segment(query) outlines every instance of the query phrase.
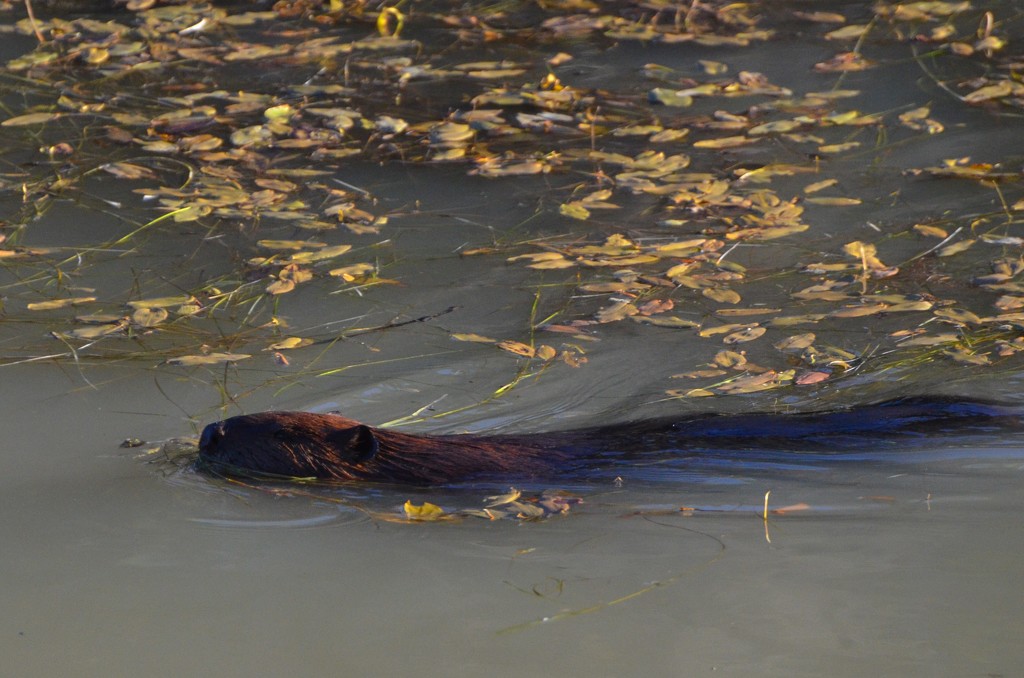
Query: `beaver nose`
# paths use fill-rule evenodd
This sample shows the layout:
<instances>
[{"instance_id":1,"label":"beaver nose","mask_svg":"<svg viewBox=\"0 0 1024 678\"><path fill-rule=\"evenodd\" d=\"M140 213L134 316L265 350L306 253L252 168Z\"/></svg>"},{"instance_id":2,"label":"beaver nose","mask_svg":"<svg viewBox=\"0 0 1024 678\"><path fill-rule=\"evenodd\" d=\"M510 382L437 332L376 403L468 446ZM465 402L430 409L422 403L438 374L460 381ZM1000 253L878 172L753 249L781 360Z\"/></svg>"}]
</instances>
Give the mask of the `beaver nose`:
<instances>
[{"instance_id":1,"label":"beaver nose","mask_svg":"<svg viewBox=\"0 0 1024 678\"><path fill-rule=\"evenodd\" d=\"M204 429L201 435L199 445L200 454L207 455L214 453L223 437L224 433L223 422L218 422L207 425Z\"/></svg>"}]
</instances>

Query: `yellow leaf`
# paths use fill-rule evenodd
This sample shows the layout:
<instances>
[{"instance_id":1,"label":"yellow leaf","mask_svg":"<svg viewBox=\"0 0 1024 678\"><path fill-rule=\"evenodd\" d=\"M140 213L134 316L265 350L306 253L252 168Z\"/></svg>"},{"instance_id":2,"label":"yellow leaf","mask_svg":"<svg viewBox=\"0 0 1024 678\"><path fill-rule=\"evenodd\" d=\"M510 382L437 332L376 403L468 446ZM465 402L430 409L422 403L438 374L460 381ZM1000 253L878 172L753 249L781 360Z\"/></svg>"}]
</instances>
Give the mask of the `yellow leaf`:
<instances>
[{"instance_id":1,"label":"yellow leaf","mask_svg":"<svg viewBox=\"0 0 1024 678\"><path fill-rule=\"evenodd\" d=\"M520 342L509 340L497 342L497 347L514 354L526 357L533 357L535 353L535 348Z\"/></svg>"},{"instance_id":2,"label":"yellow leaf","mask_svg":"<svg viewBox=\"0 0 1024 678\"><path fill-rule=\"evenodd\" d=\"M984 86L964 96L963 100L968 103L979 103L1009 96L1013 91L1013 83L1008 79L1000 81L996 84Z\"/></svg>"},{"instance_id":3,"label":"yellow leaf","mask_svg":"<svg viewBox=\"0 0 1024 678\"><path fill-rule=\"evenodd\" d=\"M936 256L945 257L954 255L964 251L971 247L976 241L975 239L968 239L950 245L939 250L936 254Z\"/></svg>"},{"instance_id":4,"label":"yellow leaf","mask_svg":"<svg viewBox=\"0 0 1024 678\"><path fill-rule=\"evenodd\" d=\"M767 328L759 327L750 327L728 335L723 338L723 343L731 345L733 344L749 342L754 340L765 334Z\"/></svg>"},{"instance_id":5,"label":"yellow leaf","mask_svg":"<svg viewBox=\"0 0 1024 678\"><path fill-rule=\"evenodd\" d=\"M0 123L0 126L19 126L44 123L62 117L61 113L39 112L12 117Z\"/></svg>"},{"instance_id":6,"label":"yellow leaf","mask_svg":"<svg viewBox=\"0 0 1024 678\"><path fill-rule=\"evenodd\" d=\"M364 263L359 263L339 268L333 269L328 272L330 276L340 277L349 282L373 272L375 268L374 264Z\"/></svg>"},{"instance_id":7,"label":"yellow leaf","mask_svg":"<svg viewBox=\"0 0 1024 678\"><path fill-rule=\"evenodd\" d=\"M560 207L559 212L564 216L579 220L587 220L590 216L590 211L584 207L578 202L572 202L570 203L562 204Z\"/></svg>"},{"instance_id":8,"label":"yellow leaf","mask_svg":"<svg viewBox=\"0 0 1024 678\"><path fill-rule=\"evenodd\" d=\"M934 237L942 239L948 237L947 231L941 228L929 225L921 224L917 224L913 226L913 230L923 236Z\"/></svg>"},{"instance_id":9,"label":"yellow leaf","mask_svg":"<svg viewBox=\"0 0 1024 678\"><path fill-rule=\"evenodd\" d=\"M106 324L76 329L69 333L71 336L84 339L92 339L108 335L123 329L124 325L120 323L114 324Z\"/></svg>"},{"instance_id":10,"label":"yellow leaf","mask_svg":"<svg viewBox=\"0 0 1024 678\"><path fill-rule=\"evenodd\" d=\"M866 304L857 306L848 306L829 313L829 317L838 318L851 318L872 315L885 311L890 307L886 304Z\"/></svg>"},{"instance_id":11,"label":"yellow leaf","mask_svg":"<svg viewBox=\"0 0 1024 678\"><path fill-rule=\"evenodd\" d=\"M462 341L484 343L496 343L497 340L481 335L469 333L454 333L450 336L455 340Z\"/></svg>"},{"instance_id":12,"label":"yellow leaf","mask_svg":"<svg viewBox=\"0 0 1024 678\"><path fill-rule=\"evenodd\" d=\"M138 325L144 327L154 327L168 318L169 314L167 310L163 308L138 308L132 314L132 321Z\"/></svg>"},{"instance_id":13,"label":"yellow leaf","mask_svg":"<svg viewBox=\"0 0 1024 678\"><path fill-rule=\"evenodd\" d=\"M563 255L557 252L538 252L510 257L506 260L510 262L523 261L529 261L533 263L544 261L557 260L565 259Z\"/></svg>"},{"instance_id":14,"label":"yellow leaf","mask_svg":"<svg viewBox=\"0 0 1024 678\"><path fill-rule=\"evenodd\" d=\"M268 346L268 350L283 350L299 348L313 344L313 340L309 338L291 337L287 337L282 340Z\"/></svg>"},{"instance_id":15,"label":"yellow leaf","mask_svg":"<svg viewBox=\"0 0 1024 678\"><path fill-rule=\"evenodd\" d=\"M789 337L778 342L774 346L779 350L785 351L790 350L801 350L812 345L816 338L815 333L806 333Z\"/></svg>"},{"instance_id":16,"label":"yellow leaf","mask_svg":"<svg viewBox=\"0 0 1024 678\"><path fill-rule=\"evenodd\" d=\"M426 502L419 506L414 505L411 500L407 500L403 507L404 513L409 519L416 520L437 520L445 515L444 509L432 503Z\"/></svg>"},{"instance_id":17,"label":"yellow leaf","mask_svg":"<svg viewBox=\"0 0 1024 678\"><path fill-rule=\"evenodd\" d=\"M292 263L310 263L324 260L336 257L349 251L353 247L350 245L340 245L325 248L309 252L298 252L289 256L288 261Z\"/></svg>"},{"instance_id":18,"label":"yellow leaf","mask_svg":"<svg viewBox=\"0 0 1024 678\"><path fill-rule=\"evenodd\" d=\"M838 179L829 179L810 184L803 189L805 194L810 194L838 184Z\"/></svg>"},{"instance_id":19,"label":"yellow leaf","mask_svg":"<svg viewBox=\"0 0 1024 678\"><path fill-rule=\"evenodd\" d=\"M981 318L975 314L967 310L950 308L944 308L935 311L935 316L960 323L973 324L981 324Z\"/></svg>"},{"instance_id":20,"label":"yellow leaf","mask_svg":"<svg viewBox=\"0 0 1024 678\"><path fill-rule=\"evenodd\" d=\"M811 197L806 199L806 203L827 206L852 206L862 204L861 200L856 198L838 197Z\"/></svg>"},{"instance_id":21,"label":"yellow leaf","mask_svg":"<svg viewBox=\"0 0 1024 678\"><path fill-rule=\"evenodd\" d=\"M839 153L857 148L861 145L860 142L848 142L845 143L825 145L819 146L818 150L822 153L828 154L835 153Z\"/></svg>"},{"instance_id":22,"label":"yellow leaf","mask_svg":"<svg viewBox=\"0 0 1024 678\"><path fill-rule=\"evenodd\" d=\"M165 364L179 366L192 366L210 364L215 364L225 362L235 362L252 357L247 354L211 353L206 355L191 355L168 359Z\"/></svg>"},{"instance_id":23,"label":"yellow leaf","mask_svg":"<svg viewBox=\"0 0 1024 678\"><path fill-rule=\"evenodd\" d=\"M538 359L546 361L550 360L557 356L557 350L548 345L541 345L536 350L535 355Z\"/></svg>"},{"instance_id":24,"label":"yellow leaf","mask_svg":"<svg viewBox=\"0 0 1024 678\"><path fill-rule=\"evenodd\" d=\"M294 290L296 285L294 281L285 279L283 280L276 280L266 287L266 291L268 294L275 295L284 294Z\"/></svg>"},{"instance_id":25,"label":"yellow leaf","mask_svg":"<svg viewBox=\"0 0 1024 678\"><path fill-rule=\"evenodd\" d=\"M673 316L648 316L634 315L630 316L630 320L638 323L670 328L692 328L699 327L698 323L693 321L680 318Z\"/></svg>"},{"instance_id":26,"label":"yellow leaf","mask_svg":"<svg viewBox=\"0 0 1024 678\"><path fill-rule=\"evenodd\" d=\"M699 331L699 336L705 338L721 334L730 333L745 327L747 325L739 324L728 324L724 325L704 328Z\"/></svg>"},{"instance_id":27,"label":"yellow leaf","mask_svg":"<svg viewBox=\"0 0 1024 678\"><path fill-rule=\"evenodd\" d=\"M484 502L486 508L493 508L507 505L518 500L522 495L521 491L514 488L511 488L509 492L505 494L485 497Z\"/></svg>"},{"instance_id":28,"label":"yellow leaf","mask_svg":"<svg viewBox=\"0 0 1024 678\"><path fill-rule=\"evenodd\" d=\"M899 343L900 347L913 346L933 346L941 344L958 342L962 338L958 335L953 333L946 333L937 335L920 335Z\"/></svg>"},{"instance_id":29,"label":"yellow leaf","mask_svg":"<svg viewBox=\"0 0 1024 678\"><path fill-rule=\"evenodd\" d=\"M759 315L767 315L781 312L781 308L727 308L725 309L716 309L715 314L721 317L743 317Z\"/></svg>"},{"instance_id":30,"label":"yellow leaf","mask_svg":"<svg viewBox=\"0 0 1024 678\"><path fill-rule=\"evenodd\" d=\"M698 238L681 241L668 243L655 247L655 252L671 254L674 256L681 250L686 251L699 249L701 245L707 242L707 238Z\"/></svg>"},{"instance_id":31,"label":"yellow leaf","mask_svg":"<svg viewBox=\"0 0 1024 678\"><path fill-rule=\"evenodd\" d=\"M800 128L802 123L793 120L782 120L778 121L770 122L751 127L746 133L750 136L760 136L772 134L778 134L790 132Z\"/></svg>"},{"instance_id":32,"label":"yellow leaf","mask_svg":"<svg viewBox=\"0 0 1024 678\"><path fill-rule=\"evenodd\" d=\"M577 265L574 261L562 258L563 259L555 259L529 264L528 263L527 268L539 270L547 270L568 268Z\"/></svg>"},{"instance_id":33,"label":"yellow leaf","mask_svg":"<svg viewBox=\"0 0 1024 678\"><path fill-rule=\"evenodd\" d=\"M180 296L173 296L145 299L127 302L127 305L133 309L148 308L164 308L181 305L195 303L196 299L190 296Z\"/></svg>"},{"instance_id":34,"label":"yellow leaf","mask_svg":"<svg viewBox=\"0 0 1024 678\"><path fill-rule=\"evenodd\" d=\"M272 240L267 239L257 241L257 245L262 248L280 250L285 249L296 250L300 250L308 248L322 248L326 246L326 243L321 242L297 240Z\"/></svg>"},{"instance_id":35,"label":"yellow leaf","mask_svg":"<svg viewBox=\"0 0 1024 678\"><path fill-rule=\"evenodd\" d=\"M59 299L42 302L36 302L27 304L27 309L32 311L51 310L62 308L69 306L75 306L86 303L96 301L96 297L79 297Z\"/></svg>"},{"instance_id":36,"label":"yellow leaf","mask_svg":"<svg viewBox=\"0 0 1024 678\"><path fill-rule=\"evenodd\" d=\"M702 370L696 370L688 372L671 375L671 378L686 378L690 379L705 378L711 378L726 375L726 371L719 369L706 369Z\"/></svg>"},{"instance_id":37,"label":"yellow leaf","mask_svg":"<svg viewBox=\"0 0 1024 678\"><path fill-rule=\"evenodd\" d=\"M625 301L618 301L607 307L601 309L594 315L597 321L603 323L615 322L623 319L626 317L635 315L639 312L635 304Z\"/></svg>"},{"instance_id":38,"label":"yellow leaf","mask_svg":"<svg viewBox=\"0 0 1024 678\"><path fill-rule=\"evenodd\" d=\"M795 374L793 369L778 373L773 371L741 377L729 383L718 387L722 393L737 394L751 393L776 388L792 380Z\"/></svg>"},{"instance_id":39,"label":"yellow leaf","mask_svg":"<svg viewBox=\"0 0 1024 678\"><path fill-rule=\"evenodd\" d=\"M692 145L696 148L715 149L724 149L737 147L753 143L757 140L743 136L730 136L697 141Z\"/></svg>"},{"instance_id":40,"label":"yellow leaf","mask_svg":"<svg viewBox=\"0 0 1024 678\"><path fill-rule=\"evenodd\" d=\"M714 287L707 287L702 290L702 294L706 297L718 302L723 303L735 304L741 302L741 297L738 293L731 289L723 287L716 288Z\"/></svg>"},{"instance_id":41,"label":"yellow leaf","mask_svg":"<svg viewBox=\"0 0 1024 678\"><path fill-rule=\"evenodd\" d=\"M824 38L828 40L855 40L860 38L869 30L870 26L866 24L851 24L824 34Z\"/></svg>"},{"instance_id":42,"label":"yellow leaf","mask_svg":"<svg viewBox=\"0 0 1024 678\"><path fill-rule=\"evenodd\" d=\"M696 262L688 262L676 265L667 270L664 274L664 276L670 279L674 279L680 276L684 276L696 268L699 264Z\"/></svg>"}]
</instances>

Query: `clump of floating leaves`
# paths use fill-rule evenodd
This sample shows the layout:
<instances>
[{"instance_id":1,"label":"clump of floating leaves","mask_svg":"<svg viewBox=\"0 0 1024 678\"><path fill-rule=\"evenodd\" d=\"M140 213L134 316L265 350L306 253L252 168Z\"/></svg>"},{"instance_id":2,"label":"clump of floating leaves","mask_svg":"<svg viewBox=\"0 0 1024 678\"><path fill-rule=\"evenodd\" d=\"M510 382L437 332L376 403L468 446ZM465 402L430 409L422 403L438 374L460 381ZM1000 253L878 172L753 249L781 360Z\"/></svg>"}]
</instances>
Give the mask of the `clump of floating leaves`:
<instances>
[{"instance_id":1,"label":"clump of floating leaves","mask_svg":"<svg viewBox=\"0 0 1024 678\"><path fill-rule=\"evenodd\" d=\"M402 516L397 518L391 515L375 513L373 517L380 519L393 521L430 522L455 520L466 517L475 517L493 521L511 519L523 521L536 521L568 514L573 507L583 503L580 497L555 490L547 490L535 495L527 495L513 487L505 494L486 497L483 501L483 507L479 509L461 509L449 511L428 501L418 505L409 499L403 506Z\"/></svg>"},{"instance_id":2,"label":"clump of floating leaves","mask_svg":"<svg viewBox=\"0 0 1024 678\"><path fill-rule=\"evenodd\" d=\"M470 176L507 181L534 174L560 177L544 207L554 226L547 238L480 244L463 252L535 271L541 288L565 291L554 312L534 314L526 335L488 338L463 327L454 339L491 344L535 366L581 367L603 333L627 324L644 332L687 332L708 343L707 358L674 375L673 397L742 393L834 381L868 363L942 358L981 366L1024 350L1024 308L1021 167L1004 158L937 158L932 166L901 166L905 182L930 182L940 202L926 218L871 225L852 238L830 232L832 220L900 198L895 188L857 196L845 186L854 167L892 161L895 150L947 133L949 107L1018 122L1024 108L1024 58L1010 37L1021 18L1010 3L932 2L846 4L842 12L786 10L773 3L599 1L474 3L283 0L260 12L196 2L130 1L110 17L19 17L21 3L3 4L4 31L37 41L0 72L5 118L0 124L6 162L0 194L9 210L0 229L0 265L10 273L4 288L8 320L46 324L68 350L46 357L76 359L85 346L102 358L131 356L113 340L133 337L173 366L233 362L310 346L324 337L290 335L278 318L296 289L358 294L386 282L387 240L396 218L371 191L337 180L338 169L359 161L461 166ZM150 254L149 239L171 229L218 263L171 291L158 275L135 281L127 292L103 294L79 282L91 266L110 265L128 254ZM135 223L121 215L127 233L83 246L34 246L32 224L63 200L113 215L120 211L97 188L112 180L128 183L153 213ZM624 45L701 49L688 68L650 63L619 89L575 85L575 55ZM899 60L912 61L931 88L930 100L892 110L860 110L859 71L884 72ZM802 66L816 87L801 91L775 81L771 63L745 57L746 51L796 35L834 50L832 57ZM944 182L964 182L993 197L993 209L966 213L941 202ZM849 338L843 345L817 339L816 326ZM479 60L483 48L499 58Z\"/></svg>"}]
</instances>

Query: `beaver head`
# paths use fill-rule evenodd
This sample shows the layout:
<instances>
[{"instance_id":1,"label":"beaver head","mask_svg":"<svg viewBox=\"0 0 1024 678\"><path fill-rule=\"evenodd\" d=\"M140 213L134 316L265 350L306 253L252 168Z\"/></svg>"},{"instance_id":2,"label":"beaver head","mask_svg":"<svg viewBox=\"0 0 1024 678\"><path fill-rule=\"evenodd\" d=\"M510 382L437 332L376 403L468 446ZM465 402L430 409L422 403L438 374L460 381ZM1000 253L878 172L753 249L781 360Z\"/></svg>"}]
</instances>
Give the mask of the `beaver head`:
<instances>
[{"instance_id":1,"label":"beaver head","mask_svg":"<svg viewBox=\"0 0 1024 678\"><path fill-rule=\"evenodd\" d=\"M372 429L356 421L336 415L301 412L265 412L234 417L206 426L202 433L199 448L201 462L214 469L228 472L299 478L308 477L350 479L358 477L357 467L373 459L378 452L378 442Z\"/></svg>"},{"instance_id":2,"label":"beaver head","mask_svg":"<svg viewBox=\"0 0 1024 678\"><path fill-rule=\"evenodd\" d=\"M371 427L337 415L302 412L265 412L231 418L206 426L200 440L200 465L226 475L341 480L365 480L389 483L433 485L459 481L512 476L523 478L541 477L550 474L566 457L565 451L557 449L543 437L479 437L468 435L442 436L415 435Z\"/></svg>"}]
</instances>

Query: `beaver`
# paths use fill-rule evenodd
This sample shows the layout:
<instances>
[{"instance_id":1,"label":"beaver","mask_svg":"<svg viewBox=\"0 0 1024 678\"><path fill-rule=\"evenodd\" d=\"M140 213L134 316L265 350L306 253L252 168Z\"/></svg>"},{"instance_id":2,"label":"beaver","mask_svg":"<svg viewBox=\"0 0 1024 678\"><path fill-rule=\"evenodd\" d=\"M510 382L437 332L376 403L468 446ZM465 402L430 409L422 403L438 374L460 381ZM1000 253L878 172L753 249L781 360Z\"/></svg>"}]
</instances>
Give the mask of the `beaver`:
<instances>
[{"instance_id":1,"label":"beaver","mask_svg":"<svg viewBox=\"0 0 1024 678\"><path fill-rule=\"evenodd\" d=\"M670 455L677 458L717 449L807 451L829 452L889 439L903 444L907 438L930 434L1001 431L1020 422L1016 411L1000 404L970 400L916 397L891 400L871 405L810 413L713 414L693 415L669 421L658 420L534 435L416 435L372 427L339 415L289 411L274 411L233 417L206 426L201 435L199 465L204 468L227 475L275 478L312 478L340 481L368 481L420 485L441 485L459 482L496 479L524 481L571 477L599 467L621 467Z\"/></svg>"}]
</instances>

